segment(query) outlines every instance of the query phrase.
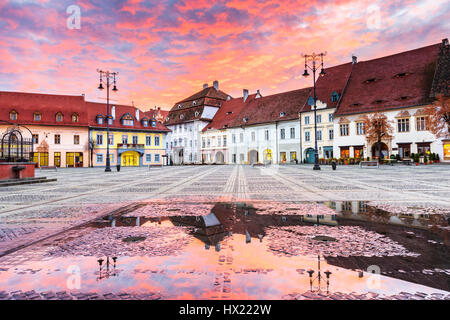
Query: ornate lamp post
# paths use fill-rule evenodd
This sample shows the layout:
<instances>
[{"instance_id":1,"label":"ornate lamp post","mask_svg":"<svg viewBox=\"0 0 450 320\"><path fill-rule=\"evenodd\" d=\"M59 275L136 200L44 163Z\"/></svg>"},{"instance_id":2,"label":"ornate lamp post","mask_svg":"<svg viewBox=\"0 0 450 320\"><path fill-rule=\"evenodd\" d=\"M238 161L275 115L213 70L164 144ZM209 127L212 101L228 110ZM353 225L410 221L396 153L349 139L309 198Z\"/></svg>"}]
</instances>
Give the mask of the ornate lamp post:
<instances>
[{"instance_id":1,"label":"ornate lamp post","mask_svg":"<svg viewBox=\"0 0 450 320\"><path fill-rule=\"evenodd\" d=\"M106 263L106 269L103 275L102 274L103 268L102 263L103 265L104 259L102 258L98 259L97 261L99 265L99 278L98 276L97 280L100 280L104 278L108 278L111 276L117 276L116 267L116 265L117 257L112 257L113 263L113 270L110 270L110 260L109 256L107 256Z\"/></svg>"},{"instance_id":2,"label":"ornate lamp post","mask_svg":"<svg viewBox=\"0 0 450 320\"><path fill-rule=\"evenodd\" d=\"M306 272L309 274L310 284L310 290L312 293L313 289L312 291L313 282L318 281L318 291L322 290L321 289L321 279L324 277L321 275L320 260L320 255L318 255L318 275L314 279L312 278L315 271L311 269L310 269ZM329 280L330 276L332 273L328 270L327 270L323 272L326 276L327 292L328 295L329 291Z\"/></svg>"},{"instance_id":3,"label":"ornate lamp post","mask_svg":"<svg viewBox=\"0 0 450 320\"><path fill-rule=\"evenodd\" d=\"M303 75L305 78L309 76L308 67L313 73L313 83L314 87L313 91L314 109L314 119L315 141L315 157L313 170L320 170L319 161L318 149L317 144L317 128L316 105L316 99L317 101L316 92L316 77L315 73L318 68L319 60L321 69L319 75L324 77L325 73L323 66L323 58L326 54L326 52L317 54L313 52L311 55L305 54L301 54L305 59L305 70ZM312 63L312 66L308 65L308 61ZM317 62L317 67L316 65Z\"/></svg>"},{"instance_id":4,"label":"ornate lamp post","mask_svg":"<svg viewBox=\"0 0 450 320\"><path fill-rule=\"evenodd\" d=\"M102 83L104 78L106 80L107 98L107 113L106 117L107 127L107 137L106 141L107 145L106 164L105 172L110 172L111 170L110 164L109 143L109 120L110 116L109 99L109 93L110 81L113 81L113 86L112 90L113 92L117 92L118 90L116 86L116 75L118 75L118 72L103 71L98 69L97 68L97 72L99 72L100 76L100 83L98 88L99 90L103 90L104 88Z\"/></svg>"}]
</instances>

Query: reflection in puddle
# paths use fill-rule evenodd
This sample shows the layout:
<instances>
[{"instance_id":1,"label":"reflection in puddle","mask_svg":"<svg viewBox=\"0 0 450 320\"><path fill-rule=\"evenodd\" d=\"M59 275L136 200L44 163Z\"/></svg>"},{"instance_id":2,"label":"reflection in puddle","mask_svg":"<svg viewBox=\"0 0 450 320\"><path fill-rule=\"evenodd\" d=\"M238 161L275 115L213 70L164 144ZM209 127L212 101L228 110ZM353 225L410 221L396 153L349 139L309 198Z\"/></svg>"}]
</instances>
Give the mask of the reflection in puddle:
<instances>
[{"instance_id":1,"label":"reflection in puddle","mask_svg":"<svg viewBox=\"0 0 450 320\"><path fill-rule=\"evenodd\" d=\"M395 259L405 259L420 268L424 250L436 252L439 245L448 253L447 245L436 243L428 243L416 253L402 237L392 238L390 228L383 234L365 224L349 224L349 216L355 220L391 224L399 224L390 216L361 202L351 203L332 203L320 204L298 204L216 203L205 212L202 204L202 215L179 215L180 210L172 210L165 216L153 216L150 209L140 208L140 214L129 213L125 216L107 216L55 240L49 240L40 247L45 249L44 258L27 262L17 267L10 267L0 273L0 287L5 290L17 290L56 291L67 290L68 267L79 266L82 292L95 291L103 293L120 292L149 292L161 294L163 298L176 299L277 299L293 293L319 289L317 281L313 281L318 274L318 259L320 259L321 289L326 291L326 284L328 279L330 292L364 293L371 292L386 295L396 294L400 292L438 292L449 287L432 288L420 285L420 276L416 284L384 275L377 275L377 281L372 281L374 276L359 265L346 265L346 261L356 256L370 263L374 258L383 271L383 262ZM439 265L446 279L450 279L450 265L447 258L446 265ZM407 242L412 240L403 235Z\"/></svg>"}]
</instances>

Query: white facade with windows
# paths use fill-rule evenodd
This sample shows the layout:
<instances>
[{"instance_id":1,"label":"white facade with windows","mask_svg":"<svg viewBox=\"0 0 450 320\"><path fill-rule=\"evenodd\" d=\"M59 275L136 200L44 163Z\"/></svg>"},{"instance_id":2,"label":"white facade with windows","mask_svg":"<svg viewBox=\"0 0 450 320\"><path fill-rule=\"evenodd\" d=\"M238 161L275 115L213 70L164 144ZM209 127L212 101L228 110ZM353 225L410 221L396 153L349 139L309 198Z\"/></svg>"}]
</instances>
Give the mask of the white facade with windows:
<instances>
[{"instance_id":1,"label":"white facade with windows","mask_svg":"<svg viewBox=\"0 0 450 320\"><path fill-rule=\"evenodd\" d=\"M415 154L434 153L439 154L440 159L443 160L443 148L442 141L436 138L427 128L426 119L422 112L425 106L418 107L389 110L383 112L391 123L393 130L391 140L382 140L383 146L382 154L385 158L391 155L400 155L400 158L410 158L412 152ZM364 114L356 114L345 116L337 116L334 122L334 152L335 158L342 158L346 157L351 158L359 157L361 158L374 157L377 151L374 148L374 144L369 145L366 140L363 118Z\"/></svg>"},{"instance_id":2,"label":"white facade with windows","mask_svg":"<svg viewBox=\"0 0 450 320\"><path fill-rule=\"evenodd\" d=\"M316 111L317 119L317 142L319 159L329 159L333 158L334 154L333 142L336 135L334 127L334 114L335 108L326 108L326 104L317 99L316 105L317 107ZM301 130L302 134L301 139L301 158L298 158L303 162L314 163L315 134L314 123L314 111L301 112Z\"/></svg>"},{"instance_id":3,"label":"white facade with windows","mask_svg":"<svg viewBox=\"0 0 450 320\"><path fill-rule=\"evenodd\" d=\"M201 163L201 130L209 123L206 121L200 121L196 120L194 121L172 125L166 125L172 131L167 136L167 147L170 151L171 158L174 164L187 164L194 163L198 164Z\"/></svg>"}]
</instances>

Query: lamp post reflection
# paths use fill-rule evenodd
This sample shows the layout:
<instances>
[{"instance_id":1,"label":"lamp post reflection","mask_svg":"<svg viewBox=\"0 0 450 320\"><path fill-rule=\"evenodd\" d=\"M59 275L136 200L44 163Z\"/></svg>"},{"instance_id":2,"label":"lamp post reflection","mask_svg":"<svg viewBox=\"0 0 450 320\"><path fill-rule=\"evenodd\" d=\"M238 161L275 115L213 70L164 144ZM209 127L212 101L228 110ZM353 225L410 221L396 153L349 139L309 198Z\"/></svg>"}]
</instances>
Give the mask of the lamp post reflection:
<instances>
[{"instance_id":1,"label":"lamp post reflection","mask_svg":"<svg viewBox=\"0 0 450 320\"><path fill-rule=\"evenodd\" d=\"M310 290L312 293L313 289L313 284L317 279L318 283L318 287L317 291L321 291L321 282L323 278L322 273L321 275L320 259L320 255L318 255L318 274L313 280L313 275L315 272L315 271L311 269L307 270L308 275L309 273L310 285ZM326 289L327 295L329 292L329 282L330 276L332 273L328 270L327 270L323 272L325 274L326 278L326 285L327 285Z\"/></svg>"},{"instance_id":2,"label":"lamp post reflection","mask_svg":"<svg viewBox=\"0 0 450 320\"><path fill-rule=\"evenodd\" d=\"M116 265L117 257L113 257L111 258L113 262L113 267L111 271L110 268L110 258L108 255L106 259L106 270L103 270L103 263L105 260L102 258L98 259L97 261L99 265L99 276L97 277L97 281L102 279L111 277L112 276L117 276L118 274L116 270Z\"/></svg>"}]
</instances>

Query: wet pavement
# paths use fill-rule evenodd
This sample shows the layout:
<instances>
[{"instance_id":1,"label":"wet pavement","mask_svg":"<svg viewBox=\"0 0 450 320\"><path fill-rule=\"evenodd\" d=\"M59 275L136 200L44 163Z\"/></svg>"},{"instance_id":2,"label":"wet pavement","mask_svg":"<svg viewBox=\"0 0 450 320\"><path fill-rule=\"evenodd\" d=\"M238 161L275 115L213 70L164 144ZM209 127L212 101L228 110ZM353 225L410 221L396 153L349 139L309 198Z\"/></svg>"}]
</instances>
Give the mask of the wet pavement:
<instances>
[{"instance_id":1,"label":"wet pavement","mask_svg":"<svg viewBox=\"0 0 450 320\"><path fill-rule=\"evenodd\" d=\"M339 173L341 191L334 187L327 191L329 173L325 171L320 185L316 174L287 167L272 173L248 167L223 166L202 168L186 167L187 173L176 167L172 173L159 168L151 173L136 171L138 179L126 182L124 176L115 176L110 186L95 186L91 181L85 190L79 186L68 186L70 197L52 191L53 201L48 197L37 203L6 203L0 213L0 299L335 299L450 299L449 208L440 200L432 200L445 190L450 181L439 181L434 194L413 200L408 198L419 192L415 190L398 191L397 201L368 196L355 197L343 180L360 172L349 170ZM425 180L440 172L439 168L421 172ZM291 190L282 194L277 182L286 177L285 184ZM357 192L369 184L358 180L352 189ZM389 193L387 181L377 192ZM325 271L330 271L328 286ZM206 185L210 184L209 193L203 190ZM316 278L320 270L321 284ZM48 183L44 190L53 190ZM314 270L311 279L308 272Z\"/></svg>"}]
</instances>

